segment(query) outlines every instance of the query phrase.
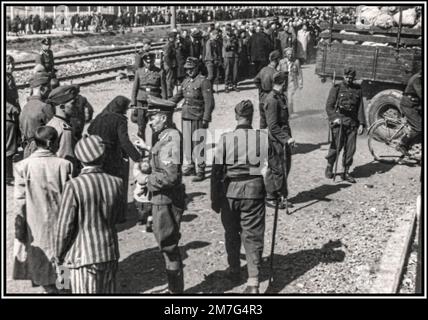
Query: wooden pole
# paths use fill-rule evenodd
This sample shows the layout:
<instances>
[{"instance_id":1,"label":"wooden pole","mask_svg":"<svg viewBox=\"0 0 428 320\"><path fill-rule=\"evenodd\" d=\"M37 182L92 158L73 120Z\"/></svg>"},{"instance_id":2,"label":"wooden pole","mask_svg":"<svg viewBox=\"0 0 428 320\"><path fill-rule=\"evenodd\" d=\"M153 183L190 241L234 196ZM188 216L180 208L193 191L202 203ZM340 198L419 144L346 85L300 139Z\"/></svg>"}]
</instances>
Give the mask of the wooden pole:
<instances>
[{"instance_id":1,"label":"wooden pole","mask_svg":"<svg viewBox=\"0 0 428 320\"><path fill-rule=\"evenodd\" d=\"M171 12L171 29L175 29L176 27L176 10L175 6L171 6L170 8Z\"/></svg>"},{"instance_id":2,"label":"wooden pole","mask_svg":"<svg viewBox=\"0 0 428 320\"><path fill-rule=\"evenodd\" d=\"M397 44L396 48L397 52L399 50L401 34L402 30L402 8L400 5L399 10L399 23L397 37Z\"/></svg>"}]
</instances>

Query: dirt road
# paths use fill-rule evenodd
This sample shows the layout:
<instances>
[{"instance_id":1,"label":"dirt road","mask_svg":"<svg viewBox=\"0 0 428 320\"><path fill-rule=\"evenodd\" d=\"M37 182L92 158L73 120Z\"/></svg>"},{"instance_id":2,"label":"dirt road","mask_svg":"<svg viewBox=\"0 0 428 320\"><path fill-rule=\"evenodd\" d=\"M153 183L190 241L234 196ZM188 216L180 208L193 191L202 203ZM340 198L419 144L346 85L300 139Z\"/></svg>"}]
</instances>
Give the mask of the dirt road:
<instances>
[{"instance_id":1,"label":"dirt road","mask_svg":"<svg viewBox=\"0 0 428 320\"><path fill-rule=\"evenodd\" d=\"M280 212L278 226L275 261L275 279L273 292L286 294L295 293L366 293L375 276L382 251L390 235L394 231L396 218L400 216L406 206L413 205L417 194L420 192L419 167L389 166L373 162L367 147L367 137L359 137L352 171L358 182L352 185L339 180L335 183L324 178L327 132L324 106L331 83L322 84L314 74L314 65L304 66L304 89L297 94L295 106L298 116L291 120L292 133L298 144L293 156L289 185L291 191L290 198L294 206L290 215ZM209 179L199 183L192 183L186 178L187 192L192 200L183 218L180 246L184 258L185 288L186 293L239 293L245 288L245 281L234 287L226 280L222 271L227 267L224 245L224 235L219 216L210 209L209 188ZM119 226L120 252L121 256L118 277L118 290L122 293L156 293L166 287L166 276L163 270L163 262L152 234L143 232L144 228L136 225L135 212L132 205L131 186L128 222ZM241 99L252 99L257 109L257 93L252 85L238 93L232 92L226 95L223 91L215 95L216 105L211 128L234 129L234 107ZM32 288L28 281L11 281L13 229L13 187L7 188L7 292L21 293L40 292L38 288ZM82 88L82 92L99 112L117 94L129 96L133 84L123 80L117 83L103 84ZM268 257L270 251L273 209L267 209L264 257ZM262 293L267 285L269 262L264 261L261 287ZM130 123L130 135L136 132L136 126ZM245 270L245 256L242 248L242 270ZM258 127L258 112L256 111L254 126ZM180 115L176 114L177 125Z\"/></svg>"}]
</instances>

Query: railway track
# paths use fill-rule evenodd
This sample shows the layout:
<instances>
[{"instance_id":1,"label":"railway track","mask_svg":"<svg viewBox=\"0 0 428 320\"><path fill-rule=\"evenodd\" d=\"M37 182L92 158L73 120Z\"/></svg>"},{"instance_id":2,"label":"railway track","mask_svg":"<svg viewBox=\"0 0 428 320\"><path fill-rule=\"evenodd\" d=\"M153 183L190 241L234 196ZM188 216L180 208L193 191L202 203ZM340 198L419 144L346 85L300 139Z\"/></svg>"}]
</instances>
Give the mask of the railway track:
<instances>
[{"instance_id":1,"label":"railway track","mask_svg":"<svg viewBox=\"0 0 428 320\"><path fill-rule=\"evenodd\" d=\"M126 46L115 48L92 51L82 52L55 57L55 65L61 65L90 60L91 59L104 58L117 56L136 53L135 51L142 48L142 45L138 46ZM15 71L22 71L31 69L35 67L34 59L29 59L17 62L15 66ZM165 44L165 42L158 42L152 44L152 51L160 50Z\"/></svg>"},{"instance_id":2,"label":"railway track","mask_svg":"<svg viewBox=\"0 0 428 320\"><path fill-rule=\"evenodd\" d=\"M132 66L125 64L121 64L116 66L100 69L79 74L66 75L57 79L61 82L71 82L75 79L85 78L92 77L99 75L105 75L97 78L75 83L82 86L97 83L109 81L114 80L118 75L116 71L125 70ZM17 88L20 90L30 87L30 83L24 83L22 84L17 84Z\"/></svg>"}]
</instances>

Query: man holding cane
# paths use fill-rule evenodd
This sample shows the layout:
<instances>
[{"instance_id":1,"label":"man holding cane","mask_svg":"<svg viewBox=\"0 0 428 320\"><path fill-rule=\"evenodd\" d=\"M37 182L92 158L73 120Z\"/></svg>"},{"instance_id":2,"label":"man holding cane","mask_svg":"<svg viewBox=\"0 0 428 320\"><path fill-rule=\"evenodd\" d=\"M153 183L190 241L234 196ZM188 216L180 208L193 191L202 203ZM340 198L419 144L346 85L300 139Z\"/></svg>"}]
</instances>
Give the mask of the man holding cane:
<instances>
[{"instance_id":1,"label":"man holding cane","mask_svg":"<svg viewBox=\"0 0 428 320\"><path fill-rule=\"evenodd\" d=\"M328 163L325 172L326 178L334 178L333 166L338 157L340 151L344 146L343 163L344 171L341 175L342 180L354 183L357 181L349 174L349 169L353 162L353 157L356 150L356 142L357 136L362 134L366 124L365 120L362 90L358 84L354 84L356 73L353 68L345 68L344 73L344 81L338 85L334 85L330 91L327 101L326 110L331 128L332 134L332 139L329 151L326 157Z\"/></svg>"},{"instance_id":2,"label":"man holding cane","mask_svg":"<svg viewBox=\"0 0 428 320\"><path fill-rule=\"evenodd\" d=\"M287 205L288 188L287 187L287 178L290 171L291 161L291 147L294 147L295 142L291 135L291 131L288 120L289 114L287 104L287 99L284 93L287 83L288 73L280 71L273 75L273 88L266 98L264 106L269 137L269 151L268 168L266 176L267 195L266 200L266 204L270 207L276 207L276 202L279 201L279 209L285 209Z\"/></svg>"}]
</instances>

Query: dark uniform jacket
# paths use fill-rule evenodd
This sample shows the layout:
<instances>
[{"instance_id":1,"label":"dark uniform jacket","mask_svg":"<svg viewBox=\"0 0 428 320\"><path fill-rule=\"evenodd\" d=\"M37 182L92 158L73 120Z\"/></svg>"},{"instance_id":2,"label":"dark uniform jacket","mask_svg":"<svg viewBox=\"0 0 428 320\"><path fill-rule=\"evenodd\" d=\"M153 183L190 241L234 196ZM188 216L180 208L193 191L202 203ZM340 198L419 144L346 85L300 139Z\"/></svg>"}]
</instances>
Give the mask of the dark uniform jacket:
<instances>
[{"instance_id":1,"label":"dark uniform jacket","mask_svg":"<svg viewBox=\"0 0 428 320\"><path fill-rule=\"evenodd\" d=\"M165 205L172 204L179 208L184 209L185 193L184 186L182 183L181 164L182 142L181 132L174 128L167 128L159 133L159 139L151 150L151 161L150 161L152 172L149 176L147 185L149 190L152 194L152 204L157 205Z\"/></svg>"},{"instance_id":2,"label":"dark uniform jacket","mask_svg":"<svg viewBox=\"0 0 428 320\"><path fill-rule=\"evenodd\" d=\"M15 80L12 74L8 73L6 73L6 82L7 86L6 91L6 100L9 104L10 103L19 109L19 111L21 110L19 100L18 92Z\"/></svg>"},{"instance_id":3,"label":"dark uniform jacket","mask_svg":"<svg viewBox=\"0 0 428 320\"><path fill-rule=\"evenodd\" d=\"M339 117L342 121L343 125L352 126L366 125L362 92L361 87L357 84L352 84L350 87L343 83L341 83L332 87L329 94L326 105L326 110L330 123Z\"/></svg>"},{"instance_id":4,"label":"dark uniform jacket","mask_svg":"<svg viewBox=\"0 0 428 320\"><path fill-rule=\"evenodd\" d=\"M211 121L211 117L215 104L210 82L204 75L199 74L195 78L187 77L183 82L181 87L175 96L170 99L177 103L184 98L184 102L182 108L182 119L193 120L203 120L209 122Z\"/></svg>"},{"instance_id":5,"label":"dark uniform jacket","mask_svg":"<svg viewBox=\"0 0 428 320\"><path fill-rule=\"evenodd\" d=\"M164 68L167 69L173 69L177 67L176 52L174 44L174 42L169 42L165 45L164 50L164 59L163 57L164 63Z\"/></svg>"},{"instance_id":6,"label":"dark uniform jacket","mask_svg":"<svg viewBox=\"0 0 428 320\"><path fill-rule=\"evenodd\" d=\"M278 142L282 145L286 145L288 140L292 137L290 128L288 120L289 117L286 97L276 91L272 90L267 96L265 100L264 107L266 119L267 124L269 133L269 139Z\"/></svg>"},{"instance_id":7,"label":"dark uniform jacket","mask_svg":"<svg viewBox=\"0 0 428 320\"><path fill-rule=\"evenodd\" d=\"M132 90L131 103L135 106L137 101L146 101L149 95L159 97L166 98L166 83L164 73L159 67L153 66L153 68L147 68L143 67L137 69L135 76L134 84Z\"/></svg>"},{"instance_id":8,"label":"dark uniform jacket","mask_svg":"<svg viewBox=\"0 0 428 320\"><path fill-rule=\"evenodd\" d=\"M405 89L400 104L401 107L415 108L419 111L421 111L422 99L422 90L421 77L421 73L418 73L414 75L409 79L408 84Z\"/></svg>"},{"instance_id":9,"label":"dark uniform jacket","mask_svg":"<svg viewBox=\"0 0 428 320\"><path fill-rule=\"evenodd\" d=\"M47 73L52 74L54 74L56 70L54 68L54 58L53 53L50 49L45 51L44 50L40 51L40 53L35 56L35 64L39 64L43 65Z\"/></svg>"},{"instance_id":10,"label":"dark uniform jacket","mask_svg":"<svg viewBox=\"0 0 428 320\"><path fill-rule=\"evenodd\" d=\"M268 61L269 54L272 50L271 43L269 36L263 32L257 32L259 33L254 33L251 37L249 43L249 50L252 61Z\"/></svg>"},{"instance_id":11,"label":"dark uniform jacket","mask_svg":"<svg viewBox=\"0 0 428 320\"><path fill-rule=\"evenodd\" d=\"M235 131L226 133L222 135L215 151L215 164L213 165L211 183L211 198L213 205L213 209L218 212L224 200L224 196L235 199L263 199L266 195L264 182L261 170L266 162L267 150L262 150L267 147L267 135L262 131L253 129L248 125L238 125Z\"/></svg>"},{"instance_id":12,"label":"dark uniform jacket","mask_svg":"<svg viewBox=\"0 0 428 320\"><path fill-rule=\"evenodd\" d=\"M291 162L291 151L287 142L292 137L288 119L289 117L286 97L282 94L274 90L272 90L265 99L264 107L268 132L269 149L268 156L268 168L265 179L267 192L272 195L276 192L280 192L284 196L288 195L287 184L287 177L290 170Z\"/></svg>"},{"instance_id":13,"label":"dark uniform jacket","mask_svg":"<svg viewBox=\"0 0 428 320\"><path fill-rule=\"evenodd\" d=\"M263 102L269 92L271 92L273 87L273 75L277 72L276 69L275 69L270 66L266 66L261 69L254 79L254 82L256 86L259 90L259 96L260 102Z\"/></svg>"}]
</instances>

